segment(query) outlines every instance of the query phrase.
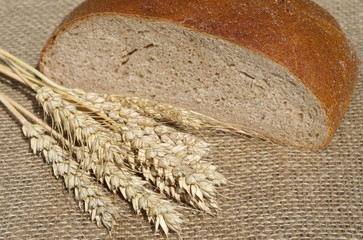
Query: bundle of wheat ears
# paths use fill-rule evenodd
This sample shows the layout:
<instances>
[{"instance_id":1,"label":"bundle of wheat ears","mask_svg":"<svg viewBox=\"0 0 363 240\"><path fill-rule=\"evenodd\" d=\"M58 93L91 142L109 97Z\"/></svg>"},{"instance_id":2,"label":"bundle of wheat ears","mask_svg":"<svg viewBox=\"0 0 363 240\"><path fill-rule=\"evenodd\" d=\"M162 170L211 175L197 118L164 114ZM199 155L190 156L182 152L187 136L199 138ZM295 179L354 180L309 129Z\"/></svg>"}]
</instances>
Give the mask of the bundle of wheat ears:
<instances>
[{"instance_id":1,"label":"bundle of wheat ears","mask_svg":"<svg viewBox=\"0 0 363 240\"><path fill-rule=\"evenodd\" d=\"M111 231L120 217L118 208L106 194L107 188L114 193L120 193L124 199L130 202L137 213L145 212L149 221L155 225L155 231L161 227L166 236L170 230L179 233L181 229L182 217L178 210L180 206L177 202L184 202L198 209L211 213L218 208L216 187L227 182L226 178L217 171L215 166L203 159L208 151L208 145L204 140L166 124L171 122L185 129L192 128L197 129L209 125L197 113L166 104L135 97L119 96L106 94L88 93L78 89L69 89L58 85L30 66L0 48L0 73L33 89L36 98L43 108L48 120L42 120L0 92L0 100L21 123L24 135L30 139L30 146L34 153L42 155L48 164L52 165L54 175L63 179L67 189L74 190L74 196L82 208L89 213L98 226L103 225Z\"/></svg>"}]
</instances>

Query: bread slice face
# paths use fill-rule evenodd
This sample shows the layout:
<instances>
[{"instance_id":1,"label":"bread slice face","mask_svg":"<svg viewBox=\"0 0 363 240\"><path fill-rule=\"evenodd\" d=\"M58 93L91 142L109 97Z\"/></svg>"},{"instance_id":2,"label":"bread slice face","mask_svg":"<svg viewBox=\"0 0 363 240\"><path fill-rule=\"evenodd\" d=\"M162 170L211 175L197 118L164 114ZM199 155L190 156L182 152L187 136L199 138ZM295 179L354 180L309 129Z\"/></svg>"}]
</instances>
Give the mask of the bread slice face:
<instances>
[{"instance_id":1,"label":"bread slice face","mask_svg":"<svg viewBox=\"0 0 363 240\"><path fill-rule=\"evenodd\" d=\"M304 80L290 67L265 52L247 45L242 45L228 39L163 18L143 17L117 12L103 12L84 16L72 21L67 20L56 32L43 50L40 66L46 76L69 87L80 88L90 91L135 95L181 106L234 125L252 135L290 145L313 149L321 148L328 143L341 119L330 115L331 108L313 87L316 82L309 86L309 80ZM343 103L347 105L345 98Z\"/></svg>"}]
</instances>

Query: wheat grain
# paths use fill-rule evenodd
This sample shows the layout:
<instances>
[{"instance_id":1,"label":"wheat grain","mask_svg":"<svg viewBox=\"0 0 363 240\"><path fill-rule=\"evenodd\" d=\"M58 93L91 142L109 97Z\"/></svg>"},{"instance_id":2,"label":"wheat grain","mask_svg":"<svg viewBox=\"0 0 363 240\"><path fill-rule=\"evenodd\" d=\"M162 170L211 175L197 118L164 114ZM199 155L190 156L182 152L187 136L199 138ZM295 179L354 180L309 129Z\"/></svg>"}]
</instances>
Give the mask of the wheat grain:
<instances>
[{"instance_id":1,"label":"wheat grain","mask_svg":"<svg viewBox=\"0 0 363 240\"><path fill-rule=\"evenodd\" d=\"M124 127L123 140L130 143L136 154L137 158L137 163L132 163L132 167L142 171L144 176L156 184L160 190L164 191L178 200L182 200L196 207L209 212L211 207L217 208L215 197L215 189L213 184L218 185L226 181L222 175L216 172L216 168L210 164L201 161L201 157L206 153L207 145L204 141L201 141L191 135L182 133L151 120L136 113L129 109L121 108L117 109L117 105L110 102L105 102L99 97L94 103L96 109L102 109L107 113L113 115L113 119L124 122L127 127ZM143 125L142 122L147 122L148 126ZM175 142L167 135L168 132ZM131 120L137 120L136 124ZM134 119L126 118L130 116ZM173 154L165 154L169 152ZM189 149L189 151L184 150Z\"/></svg>"},{"instance_id":2,"label":"wheat grain","mask_svg":"<svg viewBox=\"0 0 363 240\"><path fill-rule=\"evenodd\" d=\"M107 115L114 120L116 120L120 123L125 123L127 126L144 129L147 135L156 135L165 143L171 143L171 145L184 145L187 147L188 153L193 155L197 155L201 157L207 153L208 149L208 144L204 141L190 134L188 134L178 131L174 128L164 125L156 121L152 118L143 116L133 109L127 108L123 106L121 102L115 100L116 96L111 96L107 94L85 93L85 97L89 105L93 106L100 111Z\"/></svg>"}]
</instances>

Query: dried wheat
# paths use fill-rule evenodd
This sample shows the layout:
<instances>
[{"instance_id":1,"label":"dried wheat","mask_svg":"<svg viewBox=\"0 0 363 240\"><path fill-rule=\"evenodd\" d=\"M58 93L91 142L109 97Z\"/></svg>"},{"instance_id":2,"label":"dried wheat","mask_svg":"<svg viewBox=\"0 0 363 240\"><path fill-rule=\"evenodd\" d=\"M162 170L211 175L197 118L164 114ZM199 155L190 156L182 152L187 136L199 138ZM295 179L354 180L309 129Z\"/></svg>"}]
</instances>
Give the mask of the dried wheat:
<instances>
[{"instance_id":1,"label":"dried wheat","mask_svg":"<svg viewBox=\"0 0 363 240\"><path fill-rule=\"evenodd\" d=\"M97 178L101 181L106 183L110 190L115 191L119 190L126 199L132 202L134 209L139 213L141 209L146 211L149 221L156 223L156 230L160 224L165 233L168 233L168 229L175 231L180 231L180 215L176 210L175 206L167 201L163 200L161 196L145 187L147 183L141 180L137 177L128 169L123 166L126 158L129 163L133 158L126 150L119 147L115 142L120 141L120 135L104 128L96 120L80 111L73 104L66 101L58 94L54 93L52 89L46 88L42 88L38 90L37 97L38 101L43 105L45 112L51 115L53 120L59 128L65 131L74 144L86 145L78 149L76 154L86 168L91 168Z\"/></svg>"},{"instance_id":2,"label":"dried wheat","mask_svg":"<svg viewBox=\"0 0 363 240\"><path fill-rule=\"evenodd\" d=\"M81 148L77 148L76 153L77 157L85 168L91 168L95 174L97 178L106 183L109 189L115 193L116 191L120 191L125 199L131 202L136 212L140 214L140 210L144 210L150 222L155 223L155 230L157 230L160 225L164 232L168 235L168 228L178 233L180 230L181 216L177 211L175 205L163 199L161 195L154 192L147 188L147 183L143 181L132 173L129 169L121 166L117 166L112 162L106 162L102 163L99 158L97 158L96 154L92 154L85 146Z\"/></svg>"},{"instance_id":3,"label":"dried wheat","mask_svg":"<svg viewBox=\"0 0 363 240\"><path fill-rule=\"evenodd\" d=\"M133 109L124 107L121 102L115 100L116 96L105 94L89 93L85 93L85 98L89 104L118 122L123 123L130 127L138 129L143 129L147 135L157 135L163 143L170 143L170 146L178 145L180 150L181 149L187 150L189 155L196 155L200 157L204 156L208 150L208 144L204 141L192 135L178 131L174 128L164 125L152 118L143 116ZM185 145L187 149L183 149Z\"/></svg>"},{"instance_id":4,"label":"dried wheat","mask_svg":"<svg viewBox=\"0 0 363 240\"><path fill-rule=\"evenodd\" d=\"M63 161L64 158L70 159L70 155L57 145L54 139L48 136L40 135L45 132L40 125L27 125L23 128L27 136L34 136L31 140L31 145L35 152L42 151L46 159L54 164L57 163L54 168L54 174L57 176L61 175L67 180L66 185L71 188L79 185L80 180L72 176L68 176L69 173L75 173L81 176L90 169L94 171L95 175L103 175L103 179L109 188L115 192L119 190L125 198L131 202L135 210L140 214L140 210L145 210L149 220L155 224L155 230L161 227L167 235L170 229L176 232L180 231L181 216L176 210L176 205L164 200L160 194L157 194L146 187L147 183L141 180L126 168L120 168L112 163L101 163L95 154L90 153L86 147L73 147L75 159L79 162L69 161ZM47 129L54 135L61 138L63 137L49 127ZM64 139L65 144L68 148L72 145ZM33 116L31 116L37 123L42 121ZM82 193L76 190L76 197ZM21 109L29 115L32 115L24 109ZM22 117L22 122L26 124L26 120ZM22 107L13 102L17 107L22 108ZM99 213L92 211L92 215ZM50 151L48 145L52 146ZM103 223L108 226L107 222ZM105 218L108 216L105 213Z\"/></svg>"},{"instance_id":5,"label":"dried wheat","mask_svg":"<svg viewBox=\"0 0 363 240\"><path fill-rule=\"evenodd\" d=\"M119 212L118 208L114 206L110 197L108 197L103 188L95 182L88 171L81 169L78 163L62 148L58 144L54 138L45 134L46 130L40 125L36 124L32 124L26 120L24 116L20 114L8 100L6 97L0 94L0 100L19 120L23 126L22 128L24 135L30 138L31 147L34 153L42 153L47 163L52 165L54 174L57 178L62 177L68 190L74 190L76 200L79 202L80 206L84 205L84 209L91 215L91 220L96 222L99 227L102 223L107 229L112 230L119 216L118 212Z\"/></svg>"},{"instance_id":6,"label":"dried wheat","mask_svg":"<svg viewBox=\"0 0 363 240\"><path fill-rule=\"evenodd\" d=\"M77 110L74 105L64 100L61 95L54 93L50 88L43 88L38 91L37 97L38 101L42 104L46 112L51 114L56 124L71 135L70 139L74 138L81 142L87 139L83 144L87 144L90 149L95 149L98 153L98 158L106 162L115 162L121 165L125 162L129 163L132 167L141 171L147 180L151 180L160 190L165 192L178 200L183 200L192 205L206 211L210 212L210 208L217 208L215 188L214 184L217 180L207 178L213 176L220 176L212 173L216 172L214 167L209 168L209 176L205 176L203 168L197 167L193 168L189 165L182 162L176 157L168 153L162 145L157 143L152 137L144 136L143 131L138 131L137 135L126 126L121 126L119 130L132 134L133 138L128 139L130 146L137 154L136 158L129 156L129 150L125 144L123 149L115 141L118 137L111 132L105 132L103 128L97 121ZM194 166L213 166L208 164L201 165L196 160ZM151 150L155 156L146 156Z\"/></svg>"},{"instance_id":7,"label":"dried wheat","mask_svg":"<svg viewBox=\"0 0 363 240\"><path fill-rule=\"evenodd\" d=\"M212 208L217 208L215 187L226 182L225 178L216 171L216 167L202 159L208 151L208 144L202 140L190 134L184 133L163 124L163 121L175 123L183 127L199 128L212 126L216 121L192 111L185 110L169 104L160 103L136 97L130 97L91 93L87 93L78 89L68 89L56 84L31 67L0 49L0 58L4 56L10 68L0 68L0 70L37 91L37 98L61 134L65 133L69 141L69 150L75 158L83 171L93 171L98 180L105 182L112 191L120 191L127 200L131 201L136 211L145 210L150 221L155 223L156 230L160 226L166 234L169 229L179 232L180 228L180 214L175 210L175 206L166 201L160 196L146 187L147 183L135 175L129 168L125 167L125 163L141 172L147 180L151 181L161 190L177 199L182 200L198 208L208 211ZM38 145L43 142L34 140ZM12 74L9 70L15 71L16 75Z\"/></svg>"},{"instance_id":8,"label":"dried wheat","mask_svg":"<svg viewBox=\"0 0 363 240\"><path fill-rule=\"evenodd\" d=\"M170 104L153 101L147 99L141 98L135 96L131 97L123 96L111 95L108 100L111 102L120 102L121 105L131 108L144 115L149 116L156 119L163 120L169 122L173 122L183 126L199 129L208 124L205 121L201 120L201 116L197 117L197 114L193 112Z\"/></svg>"},{"instance_id":9,"label":"dried wheat","mask_svg":"<svg viewBox=\"0 0 363 240\"><path fill-rule=\"evenodd\" d=\"M169 152L176 156L181 160L189 164L194 163L202 164L201 170L208 168L206 162L201 159L208 151L208 144L204 141L190 134L181 132L171 127L169 127L158 122L151 118L143 116L131 109L125 108L119 104L112 102L106 102L107 94L88 93L86 96L87 102L117 122L123 125L123 141L132 140L140 136L144 141L149 139L150 143L145 143L145 145L151 145L156 141L160 150L160 148L165 152ZM209 173L214 172L219 176L214 178L210 176L211 178L216 180L216 184L225 183L225 179L215 171L215 169L212 165L208 171ZM148 150L152 151L149 147ZM198 168L198 166L194 166L194 167Z\"/></svg>"},{"instance_id":10,"label":"dried wheat","mask_svg":"<svg viewBox=\"0 0 363 240\"><path fill-rule=\"evenodd\" d=\"M125 108L117 103L106 101L107 94L100 95L95 93L85 94L86 101L97 109L103 112L114 120L120 123L122 132L123 141L129 143L129 146L134 150L136 157L135 162L129 162L133 168L140 170L146 178L156 184L160 189L178 200L183 200L188 203L203 210L210 211L209 207L216 208L217 206L215 199L215 185L226 183L226 179L216 171L216 167L209 163L201 160L208 150L208 144L192 135L180 132L172 128L161 124L150 118L142 116L138 113L131 109Z\"/></svg>"},{"instance_id":11,"label":"dried wheat","mask_svg":"<svg viewBox=\"0 0 363 240\"><path fill-rule=\"evenodd\" d=\"M31 139L31 148L33 149L34 153L41 152L48 164L52 164L54 175L57 177L63 177L66 186L69 190L74 189L75 197L77 201L84 204L84 209L90 213L92 221L95 221L99 227L102 223L107 229L111 230L116 223L118 216L119 209L113 205L112 198L108 197L101 186L95 183L89 172L80 168L79 164L63 149L59 146L57 141L53 138L45 134L45 131L43 127L39 125L33 125L29 123L23 123L23 134Z\"/></svg>"}]
</instances>

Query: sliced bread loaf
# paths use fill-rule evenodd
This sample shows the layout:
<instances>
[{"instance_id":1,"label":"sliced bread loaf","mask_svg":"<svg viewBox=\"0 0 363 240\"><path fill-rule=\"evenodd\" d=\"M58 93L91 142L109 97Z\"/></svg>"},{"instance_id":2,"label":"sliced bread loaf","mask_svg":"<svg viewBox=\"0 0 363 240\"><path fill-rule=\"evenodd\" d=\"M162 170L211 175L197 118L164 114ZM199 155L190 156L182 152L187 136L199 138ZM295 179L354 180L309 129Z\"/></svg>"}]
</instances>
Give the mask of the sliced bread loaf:
<instances>
[{"instance_id":1,"label":"sliced bread loaf","mask_svg":"<svg viewBox=\"0 0 363 240\"><path fill-rule=\"evenodd\" d=\"M333 136L345 113L354 88L358 70L358 61L351 45L332 16L310 0L269 0L265 1L233 0L216 1L212 0L87 0L67 16L48 41L43 50L40 62L41 71L54 80L67 86L80 88L90 91L130 94L179 105L202 113L224 122L228 122L253 135L295 146L313 149L318 149L327 145Z\"/></svg>"}]
</instances>

